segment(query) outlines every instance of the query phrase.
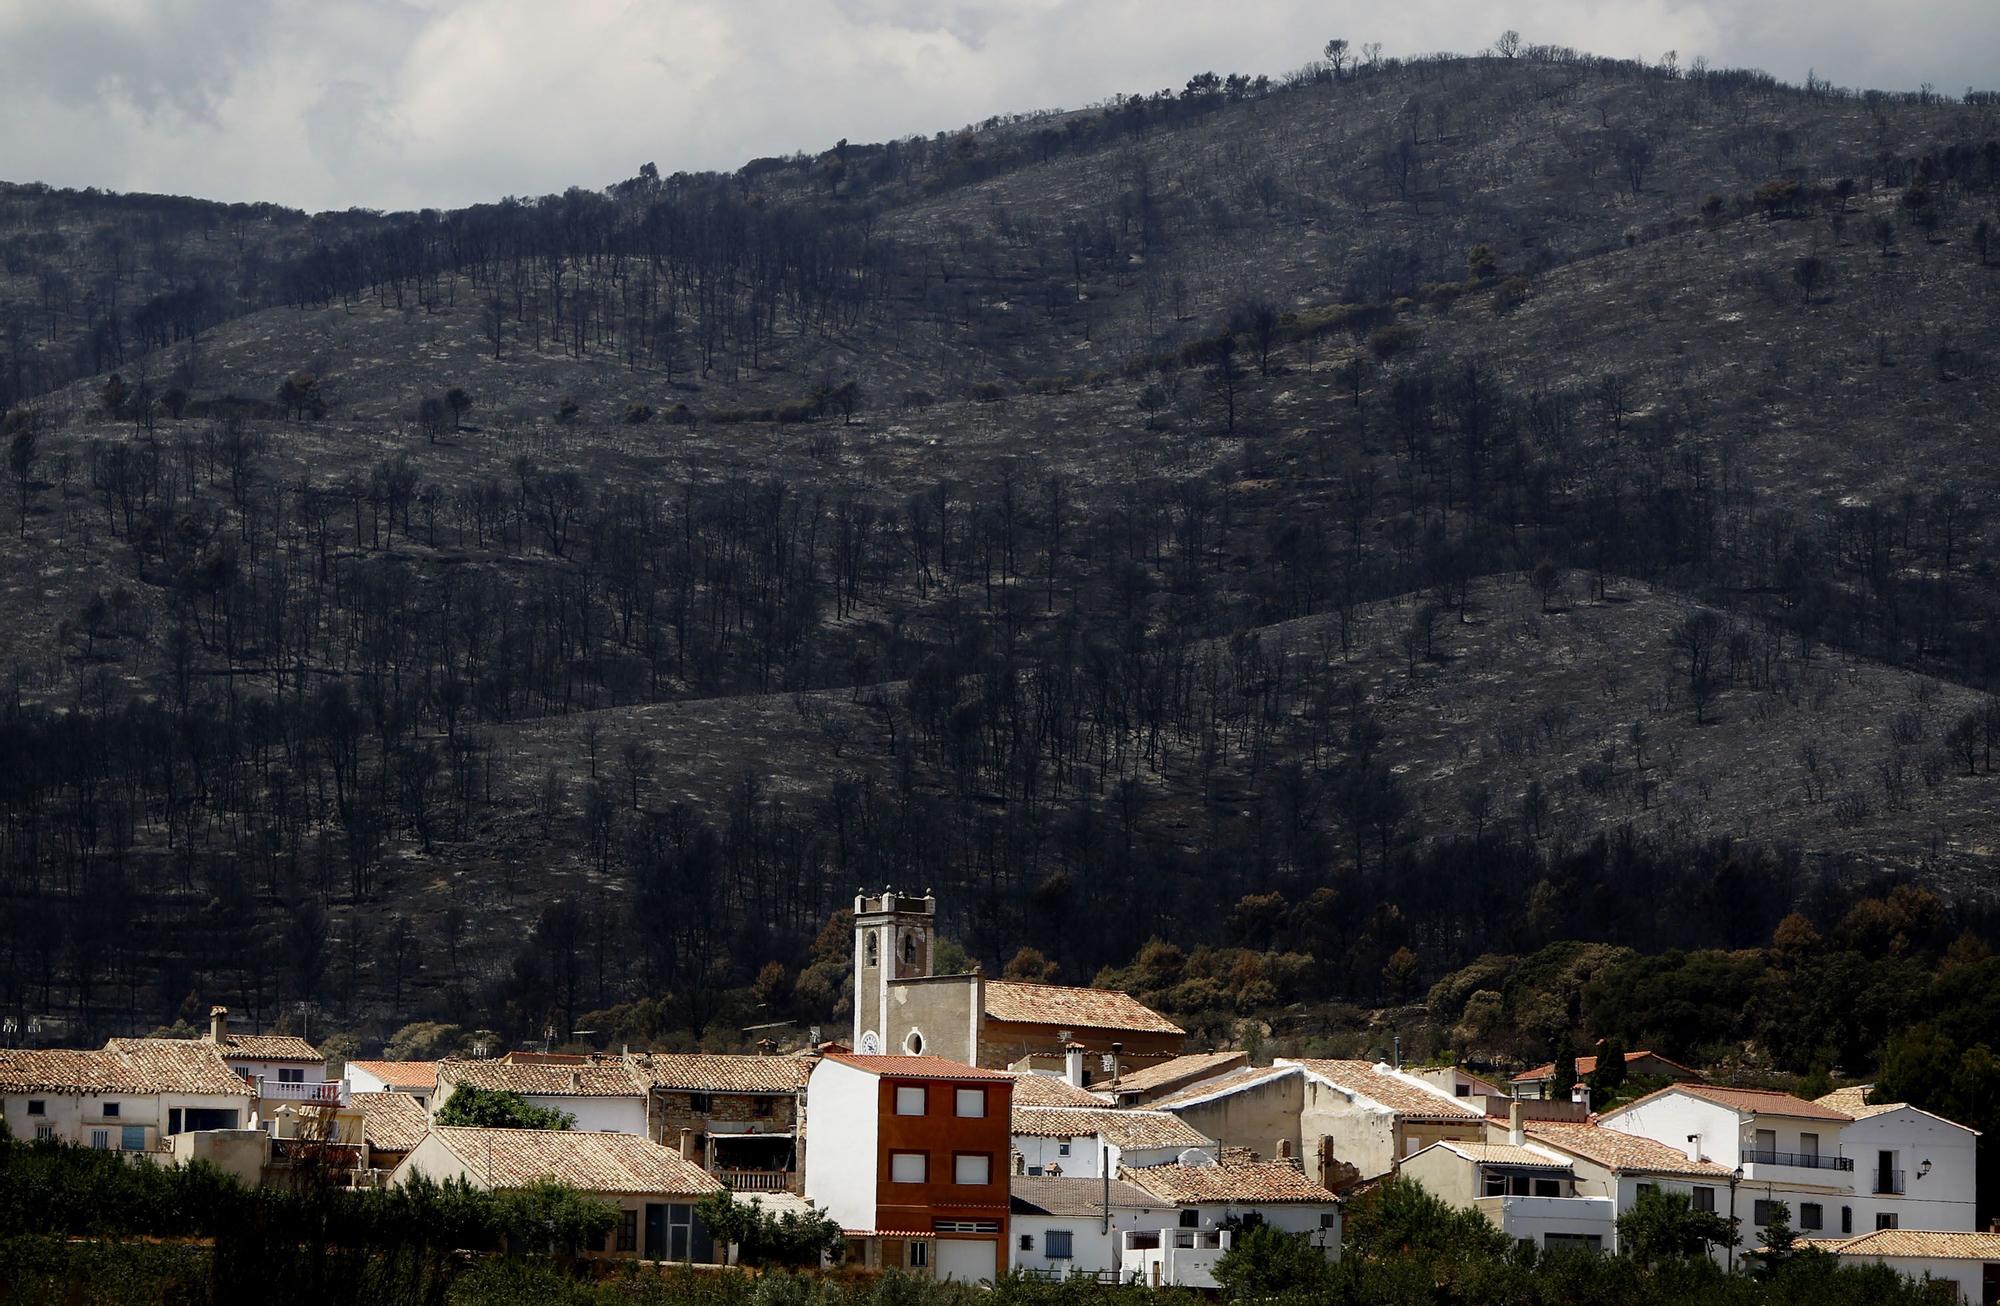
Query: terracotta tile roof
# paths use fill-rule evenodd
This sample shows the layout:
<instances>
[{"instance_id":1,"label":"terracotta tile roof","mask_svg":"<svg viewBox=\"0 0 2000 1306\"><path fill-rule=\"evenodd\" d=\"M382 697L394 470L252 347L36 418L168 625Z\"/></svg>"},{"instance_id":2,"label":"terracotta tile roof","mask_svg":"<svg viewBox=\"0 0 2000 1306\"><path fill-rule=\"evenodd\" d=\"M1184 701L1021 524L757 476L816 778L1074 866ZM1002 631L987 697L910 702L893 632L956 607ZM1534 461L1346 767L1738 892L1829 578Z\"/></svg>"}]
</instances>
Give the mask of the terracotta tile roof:
<instances>
[{"instance_id":1,"label":"terracotta tile roof","mask_svg":"<svg viewBox=\"0 0 2000 1306\"><path fill-rule=\"evenodd\" d=\"M1107 1105L1106 1100L1086 1089L1076 1087L1061 1077L1030 1072L1016 1072L1012 1101L1016 1108L1065 1106L1098 1107Z\"/></svg>"},{"instance_id":2,"label":"terracotta tile roof","mask_svg":"<svg viewBox=\"0 0 2000 1306\"><path fill-rule=\"evenodd\" d=\"M114 1038L108 1041L105 1050L119 1056L133 1071L137 1078L157 1091L252 1097L255 1088L225 1064L219 1049L207 1040L163 1038Z\"/></svg>"},{"instance_id":3,"label":"terracotta tile roof","mask_svg":"<svg viewBox=\"0 0 2000 1306\"><path fill-rule=\"evenodd\" d=\"M1295 1066L1281 1065L1268 1067L1245 1067L1200 1081L1176 1092L1149 1102L1149 1108L1159 1110L1177 1110L1262 1086L1300 1073Z\"/></svg>"},{"instance_id":4,"label":"terracotta tile roof","mask_svg":"<svg viewBox=\"0 0 2000 1306\"><path fill-rule=\"evenodd\" d=\"M1423 1081L1397 1073L1387 1066L1360 1060L1298 1059L1279 1063L1298 1066L1309 1075L1374 1102L1405 1119L1440 1121L1483 1121L1484 1113Z\"/></svg>"},{"instance_id":5,"label":"terracotta tile roof","mask_svg":"<svg viewBox=\"0 0 2000 1306\"><path fill-rule=\"evenodd\" d=\"M407 1152L423 1139L430 1126L428 1114L412 1095L404 1092L360 1092L352 1094L352 1104L363 1112L363 1138L373 1148L386 1151Z\"/></svg>"},{"instance_id":6,"label":"terracotta tile roof","mask_svg":"<svg viewBox=\"0 0 2000 1306\"><path fill-rule=\"evenodd\" d=\"M1523 1126L1527 1138L1620 1173L1640 1173L1727 1180L1730 1170L1709 1160L1691 1161L1684 1151L1659 1141L1595 1124L1576 1122L1528 1122Z\"/></svg>"},{"instance_id":7,"label":"terracotta tile roof","mask_svg":"<svg viewBox=\"0 0 2000 1306\"><path fill-rule=\"evenodd\" d=\"M1018 981L990 980L984 983L983 1012L988 1020L1067 1027L1078 1029L1175 1034L1185 1033L1180 1027L1122 991L1041 984Z\"/></svg>"},{"instance_id":8,"label":"terracotta tile roof","mask_svg":"<svg viewBox=\"0 0 2000 1306\"><path fill-rule=\"evenodd\" d=\"M1171 1165L1121 1169L1121 1177L1160 1199L1177 1204L1228 1202L1247 1204L1303 1202L1332 1204L1338 1200L1333 1193L1307 1178L1301 1169L1289 1161L1261 1161L1226 1152L1222 1160L1214 1165Z\"/></svg>"},{"instance_id":9,"label":"terracotta tile roof","mask_svg":"<svg viewBox=\"0 0 2000 1306\"><path fill-rule=\"evenodd\" d=\"M1808 1239L1812 1246L1844 1256L1900 1257L1931 1259L1963 1259L2000 1262L2000 1232L1950 1232L1909 1229L1884 1229L1846 1239Z\"/></svg>"},{"instance_id":10,"label":"terracotta tile roof","mask_svg":"<svg viewBox=\"0 0 2000 1306\"><path fill-rule=\"evenodd\" d=\"M258 1060L296 1061L323 1063L326 1059L322 1052L304 1039L296 1036L277 1034L241 1034L225 1033L221 1047L223 1055Z\"/></svg>"},{"instance_id":11,"label":"terracotta tile roof","mask_svg":"<svg viewBox=\"0 0 2000 1306\"><path fill-rule=\"evenodd\" d=\"M523 1063L493 1060L465 1061L448 1058L437 1063L437 1081L440 1086L463 1084L486 1090L499 1090L534 1096L638 1096L645 1091L644 1084L621 1059L578 1064Z\"/></svg>"},{"instance_id":12,"label":"terracotta tile roof","mask_svg":"<svg viewBox=\"0 0 2000 1306\"><path fill-rule=\"evenodd\" d=\"M388 1084L407 1089L435 1089L437 1082L437 1061L350 1060L346 1063L349 1067L361 1069Z\"/></svg>"},{"instance_id":13,"label":"terracotta tile roof","mask_svg":"<svg viewBox=\"0 0 2000 1306\"><path fill-rule=\"evenodd\" d=\"M635 1058L634 1065L640 1077L661 1089L701 1092L749 1094L792 1094L805 1085L813 1063L807 1058L772 1056L704 1054L655 1054Z\"/></svg>"},{"instance_id":14,"label":"terracotta tile roof","mask_svg":"<svg viewBox=\"0 0 2000 1306\"><path fill-rule=\"evenodd\" d=\"M1014 1214L1085 1217L1099 1217L1104 1213L1105 1182L1100 1178L1029 1176L1013 1176L1010 1181L1010 1204ZM1122 1180L1113 1180L1109 1185L1110 1206L1113 1210L1155 1208L1165 1204L1137 1186Z\"/></svg>"},{"instance_id":15,"label":"terracotta tile roof","mask_svg":"<svg viewBox=\"0 0 2000 1306\"><path fill-rule=\"evenodd\" d=\"M676 1151L633 1135L582 1131L496 1129L438 1126L431 1132L474 1176L488 1177L495 1188L520 1188L548 1178L591 1193L663 1195L697 1197L720 1191L723 1185Z\"/></svg>"},{"instance_id":16,"label":"terracotta tile roof","mask_svg":"<svg viewBox=\"0 0 2000 1306\"><path fill-rule=\"evenodd\" d=\"M825 1059L849 1066L875 1075L952 1080L1013 1081L1016 1076L1010 1071L985 1069L934 1056L868 1055L848 1053L829 1053Z\"/></svg>"},{"instance_id":17,"label":"terracotta tile roof","mask_svg":"<svg viewBox=\"0 0 2000 1306\"><path fill-rule=\"evenodd\" d=\"M1015 1107L1012 1112L1011 1133L1019 1135L1062 1138L1096 1136L1121 1149L1212 1147L1213 1141L1168 1112L1151 1110L1125 1110L1103 1106L1097 1108L1067 1107Z\"/></svg>"},{"instance_id":18,"label":"terracotta tile roof","mask_svg":"<svg viewBox=\"0 0 2000 1306\"><path fill-rule=\"evenodd\" d=\"M1474 1163L1523 1167L1571 1172L1573 1167L1568 1159L1550 1156L1529 1147L1503 1143L1472 1142L1456 1140L1443 1140L1433 1145L1452 1152Z\"/></svg>"},{"instance_id":19,"label":"terracotta tile roof","mask_svg":"<svg viewBox=\"0 0 2000 1306\"><path fill-rule=\"evenodd\" d=\"M1638 1050L1625 1053L1624 1058L1628 1065L1646 1059L1655 1060L1682 1072L1691 1080L1701 1079L1699 1072L1648 1050ZM1518 1084L1539 1082L1553 1078L1555 1067L1552 1061L1512 1076L1511 1082ZM1581 1077L1594 1073L1599 1059L1593 1055L1575 1057L1576 1073Z\"/></svg>"},{"instance_id":20,"label":"terracotta tile roof","mask_svg":"<svg viewBox=\"0 0 2000 1306\"><path fill-rule=\"evenodd\" d=\"M1677 1083L1637 1099L1606 1115L1614 1118L1642 1104L1669 1093L1683 1093L1739 1112L1773 1115L1791 1118L1849 1122L1854 1118L1846 1112L1786 1093L1768 1090L1728 1087L1697 1083Z\"/></svg>"},{"instance_id":21,"label":"terracotta tile roof","mask_svg":"<svg viewBox=\"0 0 2000 1306\"><path fill-rule=\"evenodd\" d=\"M0 1092L69 1095L112 1093L145 1093L156 1091L136 1070L113 1052L69 1049L0 1049Z\"/></svg>"},{"instance_id":22,"label":"terracotta tile roof","mask_svg":"<svg viewBox=\"0 0 2000 1306\"><path fill-rule=\"evenodd\" d=\"M1115 1091L1120 1097L1178 1090L1186 1084L1215 1076L1248 1063L1248 1052L1239 1050L1192 1054L1173 1058L1121 1076Z\"/></svg>"}]
</instances>

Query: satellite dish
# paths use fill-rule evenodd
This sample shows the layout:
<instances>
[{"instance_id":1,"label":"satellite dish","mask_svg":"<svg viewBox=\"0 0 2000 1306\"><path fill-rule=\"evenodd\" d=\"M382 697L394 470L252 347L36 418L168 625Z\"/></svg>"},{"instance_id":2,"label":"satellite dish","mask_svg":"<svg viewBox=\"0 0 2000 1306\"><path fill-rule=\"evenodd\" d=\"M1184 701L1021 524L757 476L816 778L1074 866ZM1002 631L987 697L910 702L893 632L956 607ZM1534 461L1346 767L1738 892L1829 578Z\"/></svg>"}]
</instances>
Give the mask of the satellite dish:
<instances>
[{"instance_id":1,"label":"satellite dish","mask_svg":"<svg viewBox=\"0 0 2000 1306\"><path fill-rule=\"evenodd\" d=\"M875 1031L871 1030L863 1033L860 1042L860 1052L865 1055L874 1055L879 1054L881 1045L879 1037Z\"/></svg>"},{"instance_id":2,"label":"satellite dish","mask_svg":"<svg viewBox=\"0 0 2000 1306\"><path fill-rule=\"evenodd\" d=\"M1181 1166L1193 1168L1214 1167L1219 1164L1216 1158L1209 1151L1198 1148L1189 1148L1180 1153L1177 1160Z\"/></svg>"}]
</instances>

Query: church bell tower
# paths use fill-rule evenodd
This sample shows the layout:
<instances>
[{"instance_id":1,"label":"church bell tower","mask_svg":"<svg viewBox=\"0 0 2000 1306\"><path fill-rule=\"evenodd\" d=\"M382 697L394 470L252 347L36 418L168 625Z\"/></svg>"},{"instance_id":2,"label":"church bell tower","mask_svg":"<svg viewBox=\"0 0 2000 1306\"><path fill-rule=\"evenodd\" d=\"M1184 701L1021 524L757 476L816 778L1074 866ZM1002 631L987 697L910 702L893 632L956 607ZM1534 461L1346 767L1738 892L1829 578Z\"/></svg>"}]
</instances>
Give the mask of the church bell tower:
<instances>
[{"instance_id":1,"label":"church bell tower","mask_svg":"<svg viewBox=\"0 0 2000 1306\"><path fill-rule=\"evenodd\" d=\"M854 958L853 1047L858 1054L898 1053L907 1049L885 1045L885 1033L891 981L931 976L936 904L933 895L900 894L891 887L878 894L858 893L854 905L855 954Z\"/></svg>"}]
</instances>

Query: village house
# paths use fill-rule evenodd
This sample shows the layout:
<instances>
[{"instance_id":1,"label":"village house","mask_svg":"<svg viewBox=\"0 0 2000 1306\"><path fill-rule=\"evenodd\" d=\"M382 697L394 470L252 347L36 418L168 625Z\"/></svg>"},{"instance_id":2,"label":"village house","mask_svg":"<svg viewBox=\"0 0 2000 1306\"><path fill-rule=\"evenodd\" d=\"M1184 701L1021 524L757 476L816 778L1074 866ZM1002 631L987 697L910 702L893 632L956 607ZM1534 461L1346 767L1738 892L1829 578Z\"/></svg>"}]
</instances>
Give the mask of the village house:
<instances>
[{"instance_id":1,"label":"village house","mask_svg":"<svg viewBox=\"0 0 2000 1306\"><path fill-rule=\"evenodd\" d=\"M1195 1162L1124 1170L1119 1176L1174 1212L1173 1221L1120 1233L1121 1275L1150 1285L1215 1290L1220 1286L1212 1271L1231 1246L1235 1228L1262 1225L1303 1235L1331 1261L1340 1255L1341 1223L1340 1198L1306 1177L1294 1160L1263 1160L1241 1149L1224 1149L1220 1158L1199 1154Z\"/></svg>"},{"instance_id":2,"label":"village house","mask_svg":"<svg viewBox=\"0 0 2000 1306\"><path fill-rule=\"evenodd\" d=\"M1615 1203L1612 1198L1579 1193L1572 1161L1556 1152L1527 1143L1445 1140L1430 1144L1402 1162L1399 1172L1450 1205L1478 1211L1512 1240L1544 1250L1571 1249L1602 1251L1614 1244Z\"/></svg>"},{"instance_id":3,"label":"village house","mask_svg":"<svg viewBox=\"0 0 2000 1306\"><path fill-rule=\"evenodd\" d=\"M445 1108L454 1092L462 1086L514 1093L531 1105L572 1115L576 1130L623 1133L649 1139L650 1080L636 1072L626 1058L517 1053L497 1059L472 1061L447 1058L437 1063L437 1085L429 1106L433 1120Z\"/></svg>"},{"instance_id":4,"label":"village house","mask_svg":"<svg viewBox=\"0 0 2000 1306\"><path fill-rule=\"evenodd\" d=\"M1486 1118L1484 1109L1427 1080L1379 1062L1329 1059L1280 1060L1277 1065L1296 1068L1303 1076L1300 1129L1302 1152L1323 1184L1338 1191L1357 1183L1393 1173L1404 1159L1439 1141L1483 1142Z\"/></svg>"},{"instance_id":5,"label":"village house","mask_svg":"<svg viewBox=\"0 0 2000 1306\"><path fill-rule=\"evenodd\" d=\"M1647 1137L1730 1168L1729 1207L1720 1213L1741 1220L1746 1243L1754 1243L1779 1216L1781 1206L1788 1208L1791 1227L1806 1235L1858 1232L1854 1158L1843 1153L1841 1137L1854 1118L1844 1111L1779 1092L1688 1083L1670 1086L1601 1115L1597 1122L1604 1127Z\"/></svg>"},{"instance_id":6,"label":"village house","mask_svg":"<svg viewBox=\"0 0 2000 1306\"><path fill-rule=\"evenodd\" d=\"M1805 1244L1830 1254L1848 1265L1881 1264L1908 1278L1929 1282L1942 1292L1939 1306L1989 1306L2000 1299L2000 1232L1944 1231L1886 1228L1849 1238L1811 1239Z\"/></svg>"},{"instance_id":7,"label":"village house","mask_svg":"<svg viewBox=\"0 0 2000 1306\"><path fill-rule=\"evenodd\" d=\"M1016 1106L1012 1109L1012 1146L1026 1176L1087 1177L1118 1173L1120 1166L1139 1167L1171 1163L1190 1149L1213 1149L1217 1144L1171 1113L1161 1111L1069 1106Z\"/></svg>"},{"instance_id":8,"label":"village house","mask_svg":"<svg viewBox=\"0 0 2000 1306\"><path fill-rule=\"evenodd\" d=\"M392 1092L409 1094L427 1108L437 1086L437 1061L421 1061L349 1060L345 1065L341 1087L343 1100L350 1098L355 1094Z\"/></svg>"},{"instance_id":9,"label":"village house","mask_svg":"<svg viewBox=\"0 0 2000 1306\"><path fill-rule=\"evenodd\" d=\"M733 1190L748 1192L797 1190L802 1151L797 1136L799 1100L814 1061L808 1057L656 1053L628 1058L636 1079L647 1088L645 1136L682 1151Z\"/></svg>"},{"instance_id":10,"label":"village house","mask_svg":"<svg viewBox=\"0 0 2000 1306\"><path fill-rule=\"evenodd\" d=\"M1120 1278L1120 1235L1128 1231L1163 1228L1178 1223L1178 1208L1129 1183L1118 1179L1014 1176L1010 1189L1012 1269L1053 1278L1089 1277L1114 1282Z\"/></svg>"},{"instance_id":11,"label":"village house","mask_svg":"<svg viewBox=\"0 0 2000 1306\"><path fill-rule=\"evenodd\" d=\"M1014 1075L930 1056L876 1056L830 1052L811 1071L807 1099L813 1153L805 1178L805 1196L848 1231L850 1261L870 1269L894 1269L974 1283L998 1279L1009 1267L1009 1131Z\"/></svg>"},{"instance_id":12,"label":"village house","mask_svg":"<svg viewBox=\"0 0 2000 1306\"><path fill-rule=\"evenodd\" d=\"M65 1049L0 1050L0 1111L12 1136L25 1140L52 1140L101 1149L148 1153L170 1150L169 1137L185 1131L244 1128L257 1120L255 1090L225 1064L213 1044L192 1040L114 1039L101 1051Z\"/></svg>"},{"instance_id":13,"label":"village house","mask_svg":"<svg viewBox=\"0 0 2000 1306\"><path fill-rule=\"evenodd\" d=\"M361 1115L360 1138L365 1147L362 1168L372 1171L391 1172L420 1143L429 1130L430 1120L424 1105L413 1094L397 1091L364 1091L351 1094L350 1105Z\"/></svg>"},{"instance_id":14,"label":"village house","mask_svg":"<svg viewBox=\"0 0 2000 1306\"><path fill-rule=\"evenodd\" d=\"M1699 1072L1648 1050L1635 1050L1623 1054L1627 1080L1662 1080L1674 1082L1702 1082L1705 1077ZM1509 1083L1515 1097L1547 1098L1555 1078L1555 1065L1551 1061L1512 1076ZM1597 1071L1597 1055L1575 1057L1575 1069L1579 1079L1587 1079Z\"/></svg>"},{"instance_id":15,"label":"village house","mask_svg":"<svg viewBox=\"0 0 2000 1306\"><path fill-rule=\"evenodd\" d=\"M1980 1132L1904 1103L1872 1104L1866 1100L1872 1084L1839 1090L1815 1100L1816 1104L1849 1115L1852 1122L1841 1130L1841 1153L1854 1161L1853 1182L1856 1231L1897 1228L1971 1233L1976 1227L1976 1147Z\"/></svg>"},{"instance_id":16,"label":"village house","mask_svg":"<svg viewBox=\"0 0 2000 1306\"><path fill-rule=\"evenodd\" d=\"M1610 1201L1614 1223L1605 1249L1618 1251L1615 1218L1632 1210L1642 1195L1652 1190L1686 1195L1693 1209L1712 1212L1725 1210L1734 1175L1719 1164L1656 1140L1585 1122L1518 1120L1512 1128L1512 1137L1565 1158L1574 1170L1577 1196ZM1716 1249L1716 1258L1726 1264L1731 1258L1727 1249ZM1498 1129L1488 1126L1496 1138Z\"/></svg>"},{"instance_id":17,"label":"village house","mask_svg":"<svg viewBox=\"0 0 2000 1306\"><path fill-rule=\"evenodd\" d=\"M435 1181L461 1180L481 1190L520 1190L542 1181L557 1181L618 1206L621 1219L602 1246L590 1249L593 1253L660 1261L713 1263L723 1258L695 1210L697 1202L722 1189L715 1179L675 1151L633 1134L578 1130L527 1130L433 1126L389 1176L390 1186L407 1185L419 1174Z\"/></svg>"},{"instance_id":18,"label":"village house","mask_svg":"<svg viewBox=\"0 0 2000 1306\"><path fill-rule=\"evenodd\" d=\"M1198 1133L1223 1146L1247 1150L1274 1157L1299 1157L1305 1074L1296 1067L1280 1065L1267 1067L1244 1066L1203 1080L1153 1101L1148 1109L1173 1114Z\"/></svg>"},{"instance_id":19,"label":"village house","mask_svg":"<svg viewBox=\"0 0 2000 1306\"><path fill-rule=\"evenodd\" d=\"M256 1090L262 1115L267 1119L281 1104L336 1104L340 1099L340 1084L327 1080L325 1054L302 1037L285 1034L247 1034L230 1031L228 1007L211 1006L208 1041L217 1048L226 1064Z\"/></svg>"},{"instance_id":20,"label":"village house","mask_svg":"<svg viewBox=\"0 0 2000 1306\"><path fill-rule=\"evenodd\" d=\"M1461 1100L1467 1100L1469 1105L1479 1106L1490 1115L1495 1111L1490 1102L1497 1102L1511 1095L1496 1084L1457 1065L1448 1066L1407 1067L1405 1072ZM1482 1105L1481 1099L1491 1100L1488 1104Z\"/></svg>"},{"instance_id":21,"label":"village house","mask_svg":"<svg viewBox=\"0 0 2000 1306\"><path fill-rule=\"evenodd\" d=\"M1142 1067L1180 1054L1186 1033L1173 1022L1119 991L987 979L978 973L939 976L933 972L936 899L887 891L855 897L853 1048L861 1054L932 1055L997 1069L1031 1058L1062 1058L1073 1044L1089 1055L1091 1084L1118 1077L1129 1067Z\"/></svg>"}]
</instances>

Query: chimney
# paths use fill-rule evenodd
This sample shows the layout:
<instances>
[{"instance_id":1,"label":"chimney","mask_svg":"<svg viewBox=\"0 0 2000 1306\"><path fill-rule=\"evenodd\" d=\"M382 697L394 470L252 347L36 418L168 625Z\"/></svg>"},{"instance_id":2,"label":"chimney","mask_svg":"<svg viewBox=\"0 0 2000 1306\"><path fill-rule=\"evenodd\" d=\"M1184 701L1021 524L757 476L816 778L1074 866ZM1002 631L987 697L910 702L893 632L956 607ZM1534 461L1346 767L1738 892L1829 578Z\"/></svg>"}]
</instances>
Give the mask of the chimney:
<instances>
[{"instance_id":1,"label":"chimney","mask_svg":"<svg viewBox=\"0 0 2000 1306\"><path fill-rule=\"evenodd\" d=\"M580 1091L582 1087L582 1081L580 1069L572 1068L570 1075L571 1089Z\"/></svg>"},{"instance_id":2,"label":"chimney","mask_svg":"<svg viewBox=\"0 0 2000 1306\"><path fill-rule=\"evenodd\" d=\"M1586 1082L1580 1080L1571 1087L1571 1102L1584 1108L1587 1114L1590 1108L1590 1088Z\"/></svg>"},{"instance_id":3,"label":"chimney","mask_svg":"<svg viewBox=\"0 0 2000 1306\"><path fill-rule=\"evenodd\" d=\"M1525 1140L1522 1105L1518 1099L1510 1103L1508 1115L1508 1142L1516 1146L1522 1145Z\"/></svg>"},{"instance_id":4,"label":"chimney","mask_svg":"<svg viewBox=\"0 0 2000 1306\"><path fill-rule=\"evenodd\" d=\"M1701 1148L1701 1134L1686 1135L1686 1151L1689 1161L1698 1162L1702 1161Z\"/></svg>"},{"instance_id":5,"label":"chimney","mask_svg":"<svg viewBox=\"0 0 2000 1306\"><path fill-rule=\"evenodd\" d=\"M680 1155L685 1159L692 1162L695 1158L695 1152L694 1131L690 1128L684 1127L679 1130L679 1145Z\"/></svg>"},{"instance_id":6,"label":"chimney","mask_svg":"<svg viewBox=\"0 0 2000 1306\"><path fill-rule=\"evenodd\" d=\"M1111 1086L1114 1094L1119 1087L1122 1071L1122 1066L1121 1062L1123 1046L1122 1042L1114 1041L1111 1045L1112 1068L1111 1073L1112 1077Z\"/></svg>"},{"instance_id":7,"label":"chimney","mask_svg":"<svg viewBox=\"0 0 2000 1306\"><path fill-rule=\"evenodd\" d=\"M1017 1176L1025 1176L1026 1170L1025 1156L1017 1150L1012 1153L1012 1173Z\"/></svg>"},{"instance_id":8,"label":"chimney","mask_svg":"<svg viewBox=\"0 0 2000 1306\"><path fill-rule=\"evenodd\" d=\"M282 1106L274 1113L275 1127L274 1132L276 1137L282 1139L296 1139L299 1134L297 1113L290 1105Z\"/></svg>"},{"instance_id":9,"label":"chimney","mask_svg":"<svg viewBox=\"0 0 2000 1306\"><path fill-rule=\"evenodd\" d=\"M217 1046L225 1045L227 1039L228 1007L214 1004L210 1010L210 1041Z\"/></svg>"},{"instance_id":10,"label":"chimney","mask_svg":"<svg viewBox=\"0 0 2000 1306\"><path fill-rule=\"evenodd\" d=\"M1064 1050L1065 1077L1068 1083L1077 1088L1086 1087L1085 1056L1085 1048L1081 1043L1072 1042L1065 1045Z\"/></svg>"}]
</instances>

